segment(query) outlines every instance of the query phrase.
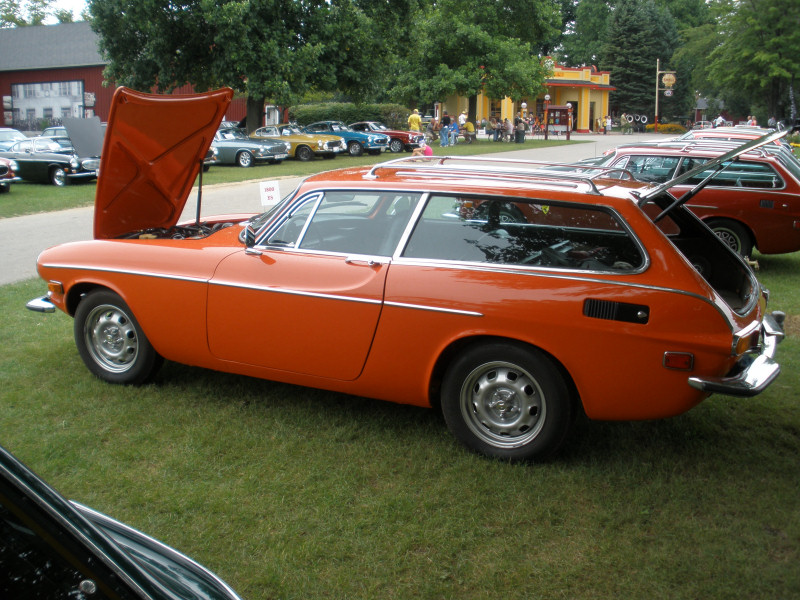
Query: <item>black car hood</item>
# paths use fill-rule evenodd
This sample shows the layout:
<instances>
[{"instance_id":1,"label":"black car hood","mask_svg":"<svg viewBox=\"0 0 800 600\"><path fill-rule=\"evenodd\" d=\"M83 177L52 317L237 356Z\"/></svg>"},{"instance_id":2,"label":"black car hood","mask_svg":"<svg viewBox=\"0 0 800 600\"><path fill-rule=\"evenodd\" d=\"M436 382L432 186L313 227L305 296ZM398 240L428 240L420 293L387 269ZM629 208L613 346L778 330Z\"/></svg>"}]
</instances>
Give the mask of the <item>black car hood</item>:
<instances>
[{"instance_id":1,"label":"black car hood","mask_svg":"<svg viewBox=\"0 0 800 600\"><path fill-rule=\"evenodd\" d=\"M102 148L104 133L100 119L96 116L88 119L70 118L65 118L64 123L68 136L77 155L81 157L100 157Z\"/></svg>"}]
</instances>

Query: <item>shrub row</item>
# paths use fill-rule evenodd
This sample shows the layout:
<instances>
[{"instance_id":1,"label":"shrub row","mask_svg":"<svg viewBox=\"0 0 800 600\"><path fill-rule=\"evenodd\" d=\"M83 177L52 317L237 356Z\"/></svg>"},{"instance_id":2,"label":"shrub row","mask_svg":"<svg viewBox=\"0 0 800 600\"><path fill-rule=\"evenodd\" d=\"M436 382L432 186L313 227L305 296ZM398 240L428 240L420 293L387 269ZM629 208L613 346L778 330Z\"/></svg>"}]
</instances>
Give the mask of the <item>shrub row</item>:
<instances>
[{"instance_id":1,"label":"shrub row","mask_svg":"<svg viewBox=\"0 0 800 600\"><path fill-rule=\"evenodd\" d=\"M316 104L306 104L289 107L289 117L300 125L306 125L317 121L328 120L338 120L347 124L359 121L379 121L385 124L390 128L406 129L408 125L407 120L412 111L406 107L396 104L365 104L343 103L320 103Z\"/></svg>"}]
</instances>

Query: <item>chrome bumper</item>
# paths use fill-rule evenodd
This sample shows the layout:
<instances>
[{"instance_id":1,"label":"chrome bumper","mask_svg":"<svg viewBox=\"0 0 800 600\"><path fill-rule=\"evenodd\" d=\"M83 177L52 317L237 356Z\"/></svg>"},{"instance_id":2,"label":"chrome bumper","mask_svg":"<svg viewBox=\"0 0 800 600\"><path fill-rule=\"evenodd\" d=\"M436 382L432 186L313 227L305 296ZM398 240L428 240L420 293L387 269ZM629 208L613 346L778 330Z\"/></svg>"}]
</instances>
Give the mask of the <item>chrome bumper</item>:
<instances>
[{"instance_id":1,"label":"chrome bumper","mask_svg":"<svg viewBox=\"0 0 800 600\"><path fill-rule=\"evenodd\" d=\"M730 374L724 377L690 377L688 381L690 386L703 391L741 397L752 397L764 391L780 373L780 365L774 360L778 343L784 339L783 321L786 315L777 311L764 316L762 324L762 338L761 353L757 355L746 355L734 368Z\"/></svg>"},{"instance_id":2,"label":"chrome bumper","mask_svg":"<svg viewBox=\"0 0 800 600\"><path fill-rule=\"evenodd\" d=\"M35 312L50 313L55 312L55 306L50 300L47 296L33 299L26 303L26 308Z\"/></svg>"}]
</instances>

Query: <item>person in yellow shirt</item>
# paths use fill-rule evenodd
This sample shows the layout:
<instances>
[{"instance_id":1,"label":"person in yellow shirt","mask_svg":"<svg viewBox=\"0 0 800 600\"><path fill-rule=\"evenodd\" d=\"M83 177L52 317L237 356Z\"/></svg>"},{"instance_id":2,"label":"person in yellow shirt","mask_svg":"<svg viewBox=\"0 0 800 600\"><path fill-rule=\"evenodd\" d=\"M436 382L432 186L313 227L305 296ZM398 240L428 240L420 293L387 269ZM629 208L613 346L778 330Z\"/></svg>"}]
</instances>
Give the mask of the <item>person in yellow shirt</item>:
<instances>
[{"instance_id":1,"label":"person in yellow shirt","mask_svg":"<svg viewBox=\"0 0 800 600\"><path fill-rule=\"evenodd\" d=\"M476 134L474 124L470 121L466 121L464 127L464 133L465 139L468 143L472 143L476 138Z\"/></svg>"},{"instance_id":2,"label":"person in yellow shirt","mask_svg":"<svg viewBox=\"0 0 800 600\"><path fill-rule=\"evenodd\" d=\"M417 132L421 132L421 120L418 109L414 109L413 113L409 116L408 120L409 130Z\"/></svg>"}]
</instances>

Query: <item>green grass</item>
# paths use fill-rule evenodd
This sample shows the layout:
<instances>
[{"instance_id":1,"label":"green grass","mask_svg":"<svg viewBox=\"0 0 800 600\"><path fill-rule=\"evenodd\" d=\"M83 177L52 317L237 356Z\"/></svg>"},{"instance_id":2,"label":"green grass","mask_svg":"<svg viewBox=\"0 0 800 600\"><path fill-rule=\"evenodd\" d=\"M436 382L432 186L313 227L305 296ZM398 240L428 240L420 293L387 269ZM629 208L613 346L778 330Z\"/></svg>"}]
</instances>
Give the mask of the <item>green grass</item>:
<instances>
[{"instance_id":1,"label":"green grass","mask_svg":"<svg viewBox=\"0 0 800 600\"><path fill-rule=\"evenodd\" d=\"M360 157L340 156L332 160L318 159L307 162L287 160L275 165L259 164L249 168L242 168L230 165L216 165L203 175L203 186L225 183L248 181L259 181L269 178L308 175L331 169L371 164L411 155L407 153L384 153L378 156L367 155ZM22 182L12 186L11 192L0 196L0 218L93 205L96 186L95 182L78 182L59 189L51 185ZM436 155L464 155L483 154L570 144L585 143L580 141L543 140L529 139L523 144L496 143L481 139L472 144L461 143L447 148L440 148L437 143L432 146Z\"/></svg>"},{"instance_id":2,"label":"green grass","mask_svg":"<svg viewBox=\"0 0 800 600\"><path fill-rule=\"evenodd\" d=\"M219 573L247 600L345 598L571 599L800 598L800 466L800 413L796 392L800 384L800 342L789 338L779 348L784 373L766 393L749 400L713 397L683 416L658 422L606 423L580 421L564 452L550 464L512 465L471 455L453 440L437 412L207 371L167 362L155 383L141 387L111 386L92 377L80 362L72 337L72 320L62 314L42 315L24 310L24 302L44 291L41 281L31 281L0 287L0 441L66 495L123 520L182 550ZM759 258L761 279L772 289L772 307L800 315L796 286L800 255Z\"/></svg>"}]
</instances>

